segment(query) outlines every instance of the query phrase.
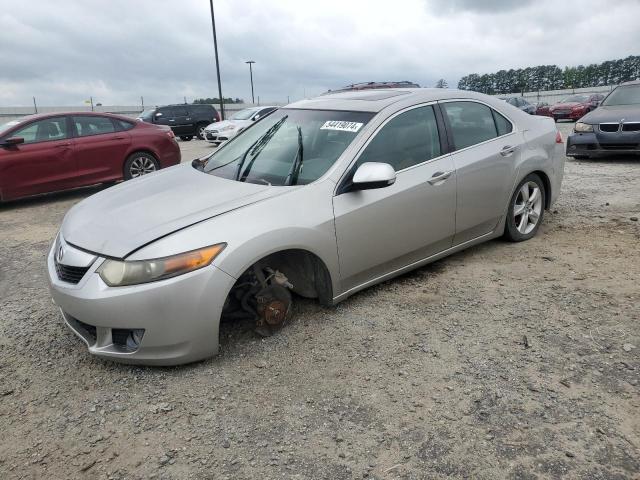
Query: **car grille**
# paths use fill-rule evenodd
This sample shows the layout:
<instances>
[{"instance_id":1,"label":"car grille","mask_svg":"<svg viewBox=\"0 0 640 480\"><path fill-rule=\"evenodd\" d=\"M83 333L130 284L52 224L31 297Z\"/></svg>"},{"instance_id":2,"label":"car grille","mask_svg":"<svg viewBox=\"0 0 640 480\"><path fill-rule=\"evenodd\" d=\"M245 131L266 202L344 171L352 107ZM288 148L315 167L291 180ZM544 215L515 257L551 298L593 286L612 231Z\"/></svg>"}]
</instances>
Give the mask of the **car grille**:
<instances>
[{"instance_id":1,"label":"car grille","mask_svg":"<svg viewBox=\"0 0 640 480\"><path fill-rule=\"evenodd\" d=\"M629 132L636 132L640 131L640 122L631 122L627 123L624 123L622 127L622 131Z\"/></svg>"},{"instance_id":2,"label":"car grille","mask_svg":"<svg viewBox=\"0 0 640 480\"><path fill-rule=\"evenodd\" d=\"M570 112L570 110L566 110L558 109L560 110L556 110L552 113L559 114L569 114Z\"/></svg>"},{"instance_id":3,"label":"car grille","mask_svg":"<svg viewBox=\"0 0 640 480\"><path fill-rule=\"evenodd\" d=\"M605 132L617 132L619 128L619 124L615 123L616 124L610 123L602 123L599 125L600 131Z\"/></svg>"},{"instance_id":4,"label":"car grille","mask_svg":"<svg viewBox=\"0 0 640 480\"><path fill-rule=\"evenodd\" d=\"M604 144L600 143L601 148L608 150L632 150L637 149L639 144L635 143L636 144Z\"/></svg>"},{"instance_id":5,"label":"car grille","mask_svg":"<svg viewBox=\"0 0 640 480\"><path fill-rule=\"evenodd\" d=\"M61 281L73 284L77 284L83 277L88 270L89 267L82 267L70 266L58 263L56 259L54 262L56 271L58 277Z\"/></svg>"}]
</instances>

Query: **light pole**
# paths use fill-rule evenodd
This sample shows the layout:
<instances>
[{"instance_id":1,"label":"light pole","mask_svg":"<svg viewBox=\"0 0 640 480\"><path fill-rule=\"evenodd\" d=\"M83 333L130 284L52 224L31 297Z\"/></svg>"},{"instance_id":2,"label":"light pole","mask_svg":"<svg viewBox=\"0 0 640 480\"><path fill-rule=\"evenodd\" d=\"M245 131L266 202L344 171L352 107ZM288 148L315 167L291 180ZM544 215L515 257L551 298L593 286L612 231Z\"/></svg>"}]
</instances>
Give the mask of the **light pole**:
<instances>
[{"instance_id":1,"label":"light pole","mask_svg":"<svg viewBox=\"0 0 640 480\"><path fill-rule=\"evenodd\" d=\"M252 104L255 104L254 93L254 89L252 73L252 64L256 63L255 61L251 60L244 62L247 64L249 64L250 74L251 86L252 100Z\"/></svg>"},{"instance_id":2,"label":"light pole","mask_svg":"<svg viewBox=\"0 0 640 480\"><path fill-rule=\"evenodd\" d=\"M214 46L216 66L218 86L220 107L220 119L224 120L225 117L224 112L223 99L222 95L220 74L218 54L216 32L215 19L214 15L213 0L210 0L210 9L211 15Z\"/></svg>"}]
</instances>

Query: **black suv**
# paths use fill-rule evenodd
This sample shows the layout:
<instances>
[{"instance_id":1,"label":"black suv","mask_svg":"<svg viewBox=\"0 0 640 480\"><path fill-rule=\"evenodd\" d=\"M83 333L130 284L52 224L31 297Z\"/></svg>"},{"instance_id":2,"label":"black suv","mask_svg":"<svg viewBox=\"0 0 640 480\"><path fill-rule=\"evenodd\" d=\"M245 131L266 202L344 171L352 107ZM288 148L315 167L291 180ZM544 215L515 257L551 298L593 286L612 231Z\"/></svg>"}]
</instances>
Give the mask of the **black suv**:
<instances>
[{"instance_id":1,"label":"black suv","mask_svg":"<svg viewBox=\"0 0 640 480\"><path fill-rule=\"evenodd\" d=\"M219 121L220 117L217 111L213 106L205 104L175 104L144 110L137 119L146 122L161 125L170 126L175 135L184 141L190 141L195 135L200 139L204 139L204 130L209 124Z\"/></svg>"}]
</instances>

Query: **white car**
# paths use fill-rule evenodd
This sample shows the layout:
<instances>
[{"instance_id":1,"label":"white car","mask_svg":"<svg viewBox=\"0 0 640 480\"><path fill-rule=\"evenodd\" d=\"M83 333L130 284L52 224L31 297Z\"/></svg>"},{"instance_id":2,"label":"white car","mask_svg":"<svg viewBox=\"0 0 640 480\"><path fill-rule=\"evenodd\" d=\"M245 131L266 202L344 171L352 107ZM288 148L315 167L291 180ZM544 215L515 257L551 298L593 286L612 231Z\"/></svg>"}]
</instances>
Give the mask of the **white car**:
<instances>
[{"instance_id":1,"label":"white car","mask_svg":"<svg viewBox=\"0 0 640 480\"><path fill-rule=\"evenodd\" d=\"M204 132L204 136L207 141L218 146L222 143L231 139L254 122L266 116L278 108L277 106L264 106L260 107L253 107L241 110L233 115L230 119L219 122L212 123L205 128Z\"/></svg>"}]
</instances>

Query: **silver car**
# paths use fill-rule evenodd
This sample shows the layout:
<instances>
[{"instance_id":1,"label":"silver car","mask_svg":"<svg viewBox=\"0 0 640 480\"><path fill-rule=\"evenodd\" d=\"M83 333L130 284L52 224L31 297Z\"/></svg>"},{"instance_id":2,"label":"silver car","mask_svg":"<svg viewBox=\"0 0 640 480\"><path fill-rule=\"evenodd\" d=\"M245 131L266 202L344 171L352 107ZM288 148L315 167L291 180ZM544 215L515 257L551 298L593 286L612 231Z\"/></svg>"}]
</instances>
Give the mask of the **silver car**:
<instances>
[{"instance_id":1,"label":"silver car","mask_svg":"<svg viewBox=\"0 0 640 480\"><path fill-rule=\"evenodd\" d=\"M531 116L500 100L477 93L444 89L392 89L331 94L287 105L252 126L205 159L173 167L110 188L81 201L68 212L47 258L52 296L69 328L84 341L92 354L122 362L153 364L180 364L217 354L220 319L252 319L259 334L275 333L290 318L292 300L297 296L317 299L321 304L332 305L363 289L473 245L501 236L513 241L527 240L537 233L545 212L559 195L564 164L562 139L551 118Z\"/></svg>"},{"instance_id":2,"label":"silver car","mask_svg":"<svg viewBox=\"0 0 640 480\"><path fill-rule=\"evenodd\" d=\"M231 139L241 132L253 123L275 111L279 107L273 106L263 106L261 107L251 107L238 111L227 120L212 123L205 128L203 133L204 137L209 143L213 143L217 146Z\"/></svg>"}]
</instances>

